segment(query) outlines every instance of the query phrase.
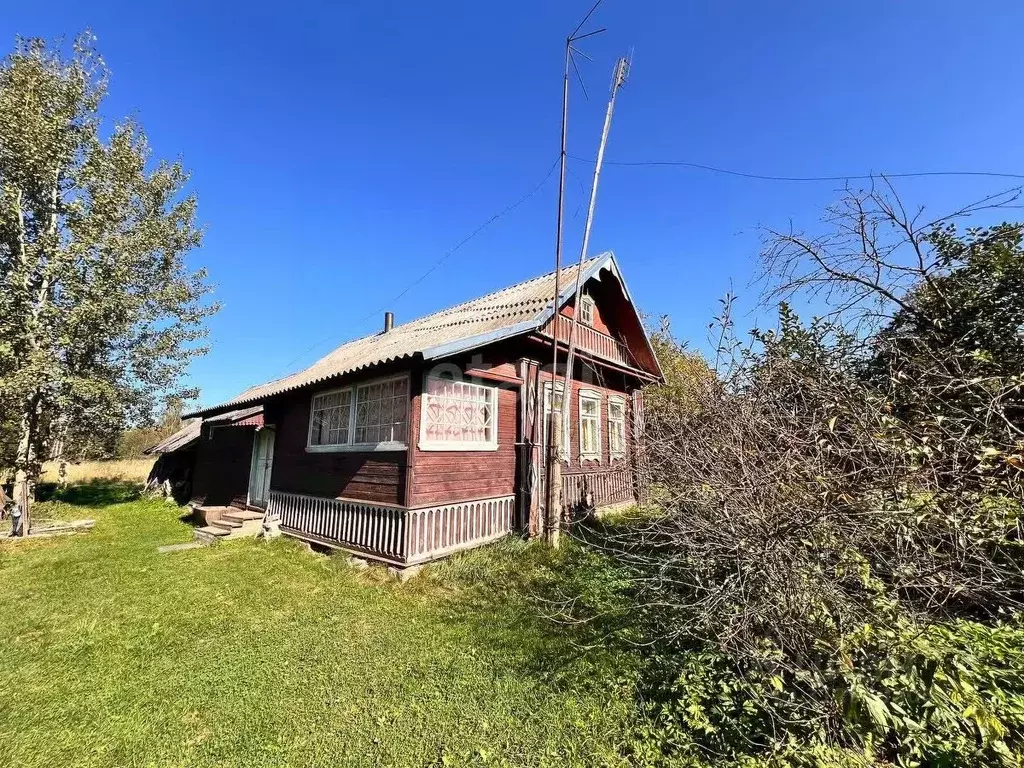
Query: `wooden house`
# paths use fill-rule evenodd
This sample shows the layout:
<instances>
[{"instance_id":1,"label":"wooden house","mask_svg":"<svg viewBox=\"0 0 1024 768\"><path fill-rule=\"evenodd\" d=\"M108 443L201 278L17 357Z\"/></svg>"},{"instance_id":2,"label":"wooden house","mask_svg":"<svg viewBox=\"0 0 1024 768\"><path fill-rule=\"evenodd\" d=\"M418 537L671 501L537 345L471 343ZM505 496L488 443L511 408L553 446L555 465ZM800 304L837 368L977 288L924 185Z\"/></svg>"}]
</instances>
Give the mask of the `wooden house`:
<instances>
[{"instance_id":1,"label":"wooden house","mask_svg":"<svg viewBox=\"0 0 1024 768\"><path fill-rule=\"evenodd\" d=\"M584 262L580 308L573 305L577 266L562 270L557 312L553 311L554 272L404 324L393 325L389 312L381 332L344 344L302 372L250 388L229 401L188 415L204 419L196 447L192 502L264 509L280 517L283 532L301 539L342 548L401 567L421 563L498 538L514 530L537 534L543 520L545 415L564 390L564 368L551 380L553 338L560 339L562 367L573 314L577 314L577 355L568 395L568 445L562 472L564 500L570 506L604 507L634 501L634 446L642 409L641 386L661 379L661 371L615 257L609 252Z\"/></svg>"}]
</instances>

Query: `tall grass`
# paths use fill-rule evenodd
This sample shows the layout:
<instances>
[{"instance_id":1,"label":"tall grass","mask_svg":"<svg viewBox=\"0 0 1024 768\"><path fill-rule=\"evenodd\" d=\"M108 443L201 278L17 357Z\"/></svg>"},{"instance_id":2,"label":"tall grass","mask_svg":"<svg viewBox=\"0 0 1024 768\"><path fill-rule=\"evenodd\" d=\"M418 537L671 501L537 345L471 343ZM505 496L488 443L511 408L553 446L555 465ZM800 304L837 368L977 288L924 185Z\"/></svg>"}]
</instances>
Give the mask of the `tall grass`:
<instances>
[{"instance_id":1,"label":"tall grass","mask_svg":"<svg viewBox=\"0 0 1024 768\"><path fill-rule=\"evenodd\" d=\"M98 480L115 480L129 482L145 483L156 459L149 457L138 459L127 459L100 461L90 461L66 464L66 479L69 484L83 483ZM45 462L40 478L41 482L59 482L60 462Z\"/></svg>"}]
</instances>

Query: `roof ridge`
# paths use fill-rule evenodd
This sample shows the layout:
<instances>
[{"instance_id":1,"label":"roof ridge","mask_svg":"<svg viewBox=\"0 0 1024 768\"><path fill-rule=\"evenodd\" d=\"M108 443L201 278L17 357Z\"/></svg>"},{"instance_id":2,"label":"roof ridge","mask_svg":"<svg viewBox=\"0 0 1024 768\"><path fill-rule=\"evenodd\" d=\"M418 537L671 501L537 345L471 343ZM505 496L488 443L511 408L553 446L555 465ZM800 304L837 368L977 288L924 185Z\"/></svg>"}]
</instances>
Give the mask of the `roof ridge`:
<instances>
[{"instance_id":1,"label":"roof ridge","mask_svg":"<svg viewBox=\"0 0 1024 768\"><path fill-rule=\"evenodd\" d=\"M470 299L394 326L388 333L392 333L402 330L408 331L412 325L462 309L473 303L482 301L508 291L512 291L534 282L548 278L555 274L555 269L547 272ZM346 347L357 342L382 336L382 331L372 333L342 342L325 355L299 371L281 378L283 379L301 373L326 360L337 352ZM610 252L604 251L584 261L584 265L604 257ZM564 272L579 267L579 262L564 266L559 271ZM266 386L264 384L254 386Z\"/></svg>"},{"instance_id":2,"label":"roof ridge","mask_svg":"<svg viewBox=\"0 0 1024 768\"><path fill-rule=\"evenodd\" d=\"M405 325L409 325L432 317L461 309L470 304L490 298L504 292L520 288L530 283L545 279L555 274L555 269L543 274L535 276L459 303L414 319L395 327L395 330ZM604 256L608 252L603 252L584 261L584 265ZM558 271L564 272L578 267L579 263L574 263L563 267Z\"/></svg>"},{"instance_id":3,"label":"roof ridge","mask_svg":"<svg viewBox=\"0 0 1024 768\"><path fill-rule=\"evenodd\" d=\"M199 416L225 409L237 409L265 398L384 362L408 358L428 351L433 355L472 342L478 345L510 334L514 335L540 323L551 309L555 269L497 289L395 326L386 333L379 331L342 342L308 366L272 380L251 386L233 398L218 405L195 411L192 415ZM557 274L565 276L566 284L560 291L556 304L567 295L574 273L592 275L595 267L615 258L611 251L603 251L587 259L560 267Z\"/></svg>"}]
</instances>

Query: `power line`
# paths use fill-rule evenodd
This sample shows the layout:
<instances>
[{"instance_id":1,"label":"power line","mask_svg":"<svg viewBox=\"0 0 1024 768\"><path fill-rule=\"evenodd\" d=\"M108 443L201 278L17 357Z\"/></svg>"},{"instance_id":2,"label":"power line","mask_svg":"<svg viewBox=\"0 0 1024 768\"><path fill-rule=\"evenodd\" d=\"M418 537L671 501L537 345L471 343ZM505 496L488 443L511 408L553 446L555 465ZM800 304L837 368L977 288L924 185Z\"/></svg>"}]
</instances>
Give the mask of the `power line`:
<instances>
[{"instance_id":1,"label":"power line","mask_svg":"<svg viewBox=\"0 0 1024 768\"><path fill-rule=\"evenodd\" d=\"M796 182L830 182L852 180L868 180L882 176L889 178L902 178L956 176L990 177L999 178L1024 179L1024 174L983 171L933 171L898 173L854 174L827 176L779 176L759 174L722 168L705 164L683 161L604 161L609 165L628 167L684 167L751 179L773 181ZM572 159L593 164L594 160L589 158L569 155Z\"/></svg>"},{"instance_id":2,"label":"power line","mask_svg":"<svg viewBox=\"0 0 1024 768\"><path fill-rule=\"evenodd\" d=\"M400 299L424 280L458 251L478 235L491 224L513 211L532 197L541 189L551 176L560 161L556 158L542 179L520 198L493 215L485 221L434 262L427 270L398 294L388 301L389 306ZM335 334L329 334L319 339L286 364L279 369L279 373L288 369L295 363L324 342L330 340ZM379 309L373 311L362 317L353 324L356 328L372 317L384 311L388 307L384 306Z\"/></svg>"}]
</instances>

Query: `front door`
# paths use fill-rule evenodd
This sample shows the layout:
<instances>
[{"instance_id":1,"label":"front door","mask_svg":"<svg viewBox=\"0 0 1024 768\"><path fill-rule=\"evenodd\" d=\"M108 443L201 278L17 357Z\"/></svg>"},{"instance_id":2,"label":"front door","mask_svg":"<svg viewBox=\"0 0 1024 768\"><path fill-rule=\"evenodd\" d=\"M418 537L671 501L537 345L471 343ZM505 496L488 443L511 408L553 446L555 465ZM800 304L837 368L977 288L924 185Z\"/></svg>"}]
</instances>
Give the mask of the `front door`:
<instances>
[{"instance_id":1,"label":"front door","mask_svg":"<svg viewBox=\"0 0 1024 768\"><path fill-rule=\"evenodd\" d=\"M275 433L273 429L263 428L256 432L253 448L249 485L249 504L255 507L264 508L268 505L272 470Z\"/></svg>"}]
</instances>

